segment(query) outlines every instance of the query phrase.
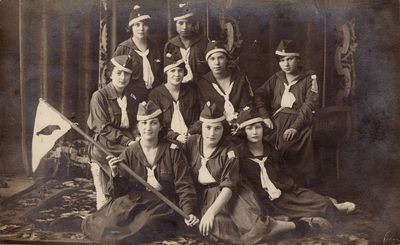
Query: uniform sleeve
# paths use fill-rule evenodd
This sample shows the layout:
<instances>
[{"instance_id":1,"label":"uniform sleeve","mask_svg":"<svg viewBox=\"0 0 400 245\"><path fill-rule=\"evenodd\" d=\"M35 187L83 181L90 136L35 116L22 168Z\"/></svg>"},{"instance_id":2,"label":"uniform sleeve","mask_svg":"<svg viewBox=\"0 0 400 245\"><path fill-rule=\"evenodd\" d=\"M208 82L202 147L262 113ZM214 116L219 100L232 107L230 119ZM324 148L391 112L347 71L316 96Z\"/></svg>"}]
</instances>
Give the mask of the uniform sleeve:
<instances>
[{"instance_id":1,"label":"uniform sleeve","mask_svg":"<svg viewBox=\"0 0 400 245\"><path fill-rule=\"evenodd\" d=\"M201 111L206 103L207 103L207 101L203 94L203 92L200 92L205 90L205 86L203 86L204 81L201 79L199 79L197 85L198 86L197 93L198 103L198 107L199 111Z\"/></svg>"},{"instance_id":2,"label":"uniform sleeve","mask_svg":"<svg viewBox=\"0 0 400 245\"><path fill-rule=\"evenodd\" d=\"M306 87L307 91L305 101L301 106L298 112L298 115L296 119L291 126L291 127L296 129L298 131L311 124L313 116L313 112L317 109L319 97L318 93L312 91L312 80L308 78L307 79Z\"/></svg>"},{"instance_id":3,"label":"uniform sleeve","mask_svg":"<svg viewBox=\"0 0 400 245\"><path fill-rule=\"evenodd\" d=\"M101 94L100 92L96 91L93 95L91 100L90 107L90 112L87 124L92 131L105 137L108 141L117 143L121 145L127 145L132 139L126 136L118 129L112 126L111 122L111 118L107 110L108 106L105 102L105 98Z\"/></svg>"},{"instance_id":4,"label":"uniform sleeve","mask_svg":"<svg viewBox=\"0 0 400 245\"><path fill-rule=\"evenodd\" d=\"M272 116L268 114L267 108L266 101L269 101L269 97L271 96L271 90L270 88L271 78L268 80L257 89L254 96L254 106L258 111L261 117L264 118L269 118Z\"/></svg>"},{"instance_id":5,"label":"uniform sleeve","mask_svg":"<svg viewBox=\"0 0 400 245\"><path fill-rule=\"evenodd\" d=\"M244 83L242 89L240 103L240 108L237 109L239 109L243 108L252 104L253 100L253 91L250 83L247 76L245 74L243 77Z\"/></svg>"},{"instance_id":6,"label":"uniform sleeve","mask_svg":"<svg viewBox=\"0 0 400 245\"><path fill-rule=\"evenodd\" d=\"M129 191L129 176L125 174L124 173L121 169L118 169L119 173L119 175L112 177L108 183L108 187L107 187L109 192L114 199L121 196L126 195ZM126 163L131 160L126 149L125 151L121 153L120 158L124 161L122 162Z\"/></svg>"},{"instance_id":7,"label":"uniform sleeve","mask_svg":"<svg viewBox=\"0 0 400 245\"><path fill-rule=\"evenodd\" d=\"M232 148L230 148L230 149L227 153L226 161L222 170L221 177L220 188L227 187L231 189L231 190L235 190L239 181L240 176L239 175L239 156L236 149Z\"/></svg>"},{"instance_id":8,"label":"uniform sleeve","mask_svg":"<svg viewBox=\"0 0 400 245\"><path fill-rule=\"evenodd\" d=\"M184 155L180 150L177 149L171 150L172 162L173 166L175 190L179 198L179 205L186 214L192 214L194 211L194 206L197 201L197 197L196 192L192 178L190 169L186 159Z\"/></svg>"},{"instance_id":9,"label":"uniform sleeve","mask_svg":"<svg viewBox=\"0 0 400 245\"><path fill-rule=\"evenodd\" d=\"M119 56L122 55L128 55L130 50L128 50L125 46L119 45L118 45L113 55L113 57Z\"/></svg>"}]
</instances>

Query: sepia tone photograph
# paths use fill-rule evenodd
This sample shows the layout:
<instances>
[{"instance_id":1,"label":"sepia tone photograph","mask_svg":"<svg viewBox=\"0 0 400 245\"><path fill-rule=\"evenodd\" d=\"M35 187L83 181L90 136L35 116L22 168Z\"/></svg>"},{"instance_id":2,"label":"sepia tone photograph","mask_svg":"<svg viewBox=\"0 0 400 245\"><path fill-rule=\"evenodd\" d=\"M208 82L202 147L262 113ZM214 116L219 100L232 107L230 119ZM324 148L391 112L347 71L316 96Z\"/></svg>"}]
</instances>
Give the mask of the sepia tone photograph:
<instances>
[{"instance_id":1,"label":"sepia tone photograph","mask_svg":"<svg viewBox=\"0 0 400 245\"><path fill-rule=\"evenodd\" d=\"M312 244L400 244L400 62L400 0L81 0L0 0L0 104L0 244L141 244L145 245Z\"/></svg>"}]
</instances>

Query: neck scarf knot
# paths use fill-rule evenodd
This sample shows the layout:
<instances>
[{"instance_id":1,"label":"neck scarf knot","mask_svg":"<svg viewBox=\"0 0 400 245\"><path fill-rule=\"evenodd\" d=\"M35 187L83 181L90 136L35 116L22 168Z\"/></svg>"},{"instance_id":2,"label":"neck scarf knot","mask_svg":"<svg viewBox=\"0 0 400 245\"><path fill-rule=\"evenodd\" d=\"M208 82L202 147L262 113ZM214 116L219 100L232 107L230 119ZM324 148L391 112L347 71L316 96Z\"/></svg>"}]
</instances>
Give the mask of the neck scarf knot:
<instances>
[{"instance_id":1,"label":"neck scarf knot","mask_svg":"<svg viewBox=\"0 0 400 245\"><path fill-rule=\"evenodd\" d=\"M123 128L129 128L129 121L126 108L127 108L127 100L126 96L123 96L122 99L118 97L117 100L117 102L119 106L121 109L121 120L120 127Z\"/></svg>"},{"instance_id":2,"label":"neck scarf knot","mask_svg":"<svg viewBox=\"0 0 400 245\"><path fill-rule=\"evenodd\" d=\"M193 73L189 64L190 48L190 46L188 49L180 48L180 52L182 57L183 62L184 60L186 71L187 69L187 73L184 77L182 81L182 83L187 83L192 81L193 79Z\"/></svg>"},{"instance_id":3,"label":"neck scarf knot","mask_svg":"<svg viewBox=\"0 0 400 245\"><path fill-rule=\"evenodd\" d=\"M201 166L199 170L199 172L198 179L199 183L206 185L207 184L215 183L216 181L212 175L211 175L206 166L209 159L202 156L201 157Z\"/></svg>"},{"instance_id":4,"label":"neck scarf knot","mask_svg":"<svg viewBox=\"0 0 400 245\"><path fill-rule=\"evenodd\" d=\"M235 82L231 82L229 86L227 91L224 93L216 83L212 83L212 85L217 92L219 94L223 97L225 101L224 104L224 113L227 119L227 121L231 121L237 117L237 113L235 113L235 110L233 105L229 99L230 94L232 90L234 83Z\"/></svg>"},{"instance_id":5,"label":"neck scarf knot","mask_svg":"<svg viewBox=\"0 0 400 245\"><path fill-rule=\"evenodd\" d=\"M260 169L260 177L262 186L264 190L268 193L270 200L273 200L279 198L281 194L281 191L277 188L275 186L270 179L267 173L267 171L264 164L268 157L263 157L262 161L256 158L250 158L250 160L251 160L259 165Z\"/></svg>"},{"instance_id":6,"label":"neck scarf knot","mask_svg":"<svg viewBox=\"0 0 400 245\"><path fill-rule=\"evenodd\" d=\"M146 167L147 171L147 183L149 184L157 190L160 191L162 188L161 184L158 181L155 177L155 173L154 173L156 166L151 167L153 168Z\"/></svg>"},{"instance_id":7,"label":"neck scarf knot","mask_svg":"<svg viewBox=\"0 0 400 245\"><path fill-rule=\"evenodd\" d=\"M145 83L145 85L147 89L151 89L154 81L154 77L149 60L148 60L147 56L149 53L149 49L143 52L140 51L135 49L135 52L141 56L142 57L143 75L143 79Z\"/></svg>"},{"instance_id":8,"label":"neck scarf knot","mask_svg":"<svg viewBox=\"0 0 400 245\"><path fill-rule=\"evenodd\" d=\"M171 129L175 132L180 133L178 134L184 135L187 133L188 129L186 125L183 117L180 110L179 105L179 101L173 101L173 105L174 109L171 121Z\"/></svg>"}]
</instances>

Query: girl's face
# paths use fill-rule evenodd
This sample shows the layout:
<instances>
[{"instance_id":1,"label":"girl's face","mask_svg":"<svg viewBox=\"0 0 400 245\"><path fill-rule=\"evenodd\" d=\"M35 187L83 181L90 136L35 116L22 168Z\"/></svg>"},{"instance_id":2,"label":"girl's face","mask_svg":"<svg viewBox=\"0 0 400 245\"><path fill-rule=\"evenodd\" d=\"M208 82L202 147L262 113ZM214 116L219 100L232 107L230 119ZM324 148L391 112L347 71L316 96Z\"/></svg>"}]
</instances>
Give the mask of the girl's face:
<instances>
[{"instance_id":1,"label":"girl's face","mask_svg":"<svg viewBox=\"0 0 400 245\"><path fill-rule=\"evenodd\" d=\"M194 27L192 22L191 22L187 19L183 19L176 21L176 29L178 34L183 37L187 37L191 36L194 30Z\"/></svg>"},{"instance_id":2,"label":"girl's face","mask_svg":"<svg viewBox=\"0 0 400 245\"><path fill-rule=\"evenodd\" d=\"M296 56L286 56L280 58L279 65L282 71L286 73L286 74L295 75L298 73L299 67L299 58Z\"/></svg>"},{"instance_id":3,"label":"girl's face","mask_svg":"<svg viewBox=\"0 0 400 245\"><path fill-rule=\"evenodd\" d=\"M260 121L259 123L256 123L246 126L245 129L246 136L248 141L252 143L257 143L263 140L263 127Z\"/></svg>"},{"instance_id":4,"label":"girl's face","mask_svg":"<svg viewBox=\"0 0 400 245\"><path fill-rule=\"evenodd\" d=\"M175 86L180 85L184 77L184 73L185 73L184 69L180 67L174 67L167 71L167 83L168 83Z\"/></svg>"},{"instance_id":5,"label":"girl's face","mask_svg":"<svg viewBox=\"0 0 400 245\"><path fill-rule=\"evenodd\" d=\"M204 145L215 147L219 142L222 137L223 133L223 126L222 122L209 123L203 122L202 125L202 136Z\"/></svg>"},{"instance_id":6,"label":"girl's face","mask_svg":"<svg viewBox=\"0 0 400 245\"><path fill-rule=\"evenodd\" d=\"M112 72L111 77L112 83L117 90L123 90L128 85L130 80L131 74L125 71L121 70L117 67L114 67Z\"/></svg>"},{"instance_id":7,"label":"girl's face","mask_svg":"<svg viewBox=\"0 0 400 245\"><path fill-rule=\"evenodd\" d=\"M222 74L226 72L227 68L228 60L226 54L222 52L217 52L208 57L207 62L209 67L213 73L214 74Z\"/></svg>"},{"instance_id":8,"label":"girl's face","mask_svg":"<svg viewBox=\"0 0 400 245\"><path fill-rule=\"evenodd\" d=\"M138 121L137 125L141 138L144 139L149 140L158 139L158 135L161 129L161 125L159 119L157 118L152 118L150 119Z\"/></svg>"},{"instance_id":9,"label":"girl's face","mask_svg":"<svg viewBox=\"0 0 400 245\"><path fill-rule=\"evenodd\" d=\"M145 22L141 21L135 23L130 27L132 28L133 36L140 39L145 38L148 36L149 26Z\"/></svg>"}]
</instances>

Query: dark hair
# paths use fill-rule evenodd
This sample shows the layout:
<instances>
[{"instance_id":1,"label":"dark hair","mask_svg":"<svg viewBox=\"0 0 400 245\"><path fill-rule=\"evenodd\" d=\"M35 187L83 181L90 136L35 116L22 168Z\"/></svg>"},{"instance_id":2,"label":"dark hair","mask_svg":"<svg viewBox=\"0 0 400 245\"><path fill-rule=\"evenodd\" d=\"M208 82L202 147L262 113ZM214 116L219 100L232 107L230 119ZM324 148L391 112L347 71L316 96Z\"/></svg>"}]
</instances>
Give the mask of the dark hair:
<instances>
[{"instance_id":1,"label":"dark hair","mask_svg":"<svg viewBox=\"0 0 400 245\"><path fill-rule=\"evenodd\" d=\"M185 63L180 64L178 67L183 68L184 70L184 76L186 76L188 72L185 66ZM164 83L167 83L167 72L169 71L163 73L163 79Z\"/></svg>"},{"instance_id":2,"label":"dark hair","mask_svg":"<svg viewBox=\"0 0 400 245\"><path fill-rule=\"evenodd\" d=\"M239 129L234 136L240 138L242 140L247 141L247 135L246 137L245 127L240 129ZM273 130L267 127L264 122L258 122L261 123L263 130L263 138L268 135L272 133ZM253 124L247 125L249 126L255 124L254 122Z\"/></svg>"},{"instance_id":3,"label":"dark hair","mask_svg":"<svg viewBox=\"0 0 400 245\"><path fill-rule=\"evenodd\" d=\"M280 60L285 57L287 56L285 56L275 55L276 60L279 65ZM301 57L299 56L293 56L295 57L300 61L301 61ZM301 64L302 63L299 63L299 67Z\"/></svg>"},{"instance_id":4,"label":"dark hair","mask_svg":"<svg viewBox=\"0 0 400 245\"><path fill-rule=\"evenodd\" d=\"M107 83L111 81L111 78L113 70L115 66L111 61L111 60L106 64L105 73Z\"/></svg>"},{"instance_id":5,"label":"dark hair","mask_svg":"<svg viewBox=\"0 0 400 245\"><path fill-rule=\"evenodd\" d=\"M199 120L197 121L189 127L188 132L188 133L192 135L195 134L202 134L202 126L203 122ZM225 136L230 135L230 131L231 129L229 124L225 119L223 122L222 120L223 132L223 136Z\"/></svg>"},{"instance_id":6,"label":"dark hair","mask_svg":"<svg viewBox=\"0 0 400 245\"><path fill-rule=\"evenodd\" d=\"M149 27L149 31L147 32L152 33L153 33L153 32L155 25L153 20L151 19L147 19L139 21L142 22ZM131 26L127 25L125 29L127 30L125 31L131 34L131 36L133 36L133 32L132 29L133 23Z\"/></svg>"},{"instance_id":7,"label":"dark hair","mask_svg":"<svg viewBox=\"0 0 400 245\"><path fill-rule=\"evenodd\" d=\"M197 32L196 26L197 24L197 18L195 16L191 16L186 18L185 18L193 27L193 29L194 27L193 32ZM175 32L177 32L176 27L176 23L181 20L176 20L175 23Z\"/></svg>"}]
</instances>

